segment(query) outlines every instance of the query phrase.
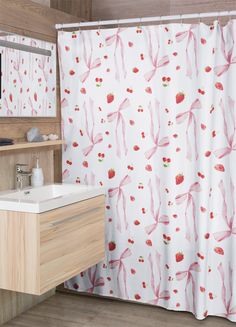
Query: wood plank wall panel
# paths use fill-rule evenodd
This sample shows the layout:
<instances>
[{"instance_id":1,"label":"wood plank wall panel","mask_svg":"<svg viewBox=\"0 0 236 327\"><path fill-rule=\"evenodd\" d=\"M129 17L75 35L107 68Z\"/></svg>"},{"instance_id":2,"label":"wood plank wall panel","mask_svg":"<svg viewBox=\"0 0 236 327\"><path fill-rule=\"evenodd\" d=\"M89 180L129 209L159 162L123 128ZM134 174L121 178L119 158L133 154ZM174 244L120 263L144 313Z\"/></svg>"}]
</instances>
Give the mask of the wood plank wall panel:
<instances>
[{"instance_id":1,"label":"wood plank wall panel","mask_svg":"<svg viewBox=\"0 0 236 327\"><path fill-rule=\"evenodd\" d=\"M45 183L52 183L54 180L53 155L53 148L45 150L41 149L35 150L37 149L30 149L22 151L23 150L10 151L1 153L0 158L0 191L11 189L15 189L15 167L17 163L22 163L28 165L28 169L31 170L35 165L35 161L37 156L39 159L40 165L42 168L44 173L44 177ZM1 304L0 309L1 311Z\"/></svg>"},{"instance_id":2,"label":"wood plank wall panel","mask_svg":"<svg viewBox=\"0 0 236 327\"><path fill-rule=\"evenodd\" d=\"M152 16L175 14L194 13L215 11L236 10L236 0L224 0L226 1L218 0L137 0L93 0L92 5L92 20L102 20L115 19L130 18Z\"/></svg>"},{"instance_id":3,"label":"wood plank wall panel","mask_svg":"<svg viewBox=\"0 0 236 327\"><path fill-rule=\"evenodd\" d=\"M7 31L52 42L56 42L56 31L54 27L55 23L66 23L77 22L80 20L84 20L58 10L49 8L48 5L50 0L36 0L39 4L28 0L0 0L0 30ZM13 188L14 182L14 167L17 162L28 163L31 168L35 155L39 154L42 167L44 168L45 176L47 182L53 182L53 173L55 173L54 180L58 182L61 180L61 150L54 151L50 150L30 151L17 152L15 153L11 152L0 155L0 190ZM10 137L19 140L24 139L25 134L30 127L35 126L39 127L42 133L55 133L60 134L60 126L59 91L59 82L58 85L58 94L57 99L58 103L57 118L39 118L35 119L29 118L0 118L0 137ZM53 294L54 290L40 297L0 290L0 325L7 321ZM53 167L53 154L54 156L55 167Z\"/></svg>"},{"instance_id":4,"label":"wood plank wall panel","mask_svg":"<svg viewBox=\"0 0 236 327\"><path fill-rule=\"evenodd\" d=\"M45 40L56 42L56 31L54 25L57 23L65 22L66 23L77 22L78 18L55 9L51 9L46 6L27 0L0 0L0 29L2 29L11 32L11 31L19 34L34 37Z\"/></svg>"},{"instance_id":5,"label":"wood plank wall panel","mask_svg":"<svg viewBox=\"0 0 236 327\"><path fill-rule=\"evenodd\" d=\"M92 0L51 0L50 2L51 8L53 8L64 11L65 12L78 17L82 17L86 19L87 20L91 20L91 16Z\"/></svg>"}]
</instances>

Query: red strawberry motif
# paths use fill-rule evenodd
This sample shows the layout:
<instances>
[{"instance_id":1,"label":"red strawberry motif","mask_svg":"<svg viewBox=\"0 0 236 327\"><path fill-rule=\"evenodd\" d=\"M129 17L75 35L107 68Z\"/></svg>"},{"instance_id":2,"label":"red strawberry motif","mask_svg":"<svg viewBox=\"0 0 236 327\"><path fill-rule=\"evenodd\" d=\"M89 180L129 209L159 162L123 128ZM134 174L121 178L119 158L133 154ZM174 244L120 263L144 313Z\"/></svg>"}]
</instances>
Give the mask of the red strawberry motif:
<instances>
[{"instance_id":1,"label":"red strawberry motif","mask_svg":"<svg viewBox=\"0 0 236 327\"><path fill-rule=\"evenodd\" d=\"M70 70L69 73L72 77L75 73L75 71L74 70Z\"/></svg>"},{"instance_id":2,"label":"red strawberry motif","mask_svg":"<svg viewBox=\"0 0 236 327\"><path fill-rule=\"evenodd\" d=\"M138 151L140 149L138 145L136 145L133 147L134 151Z\"/></svg>"},{"instance_id":3,"label":"red strawberry motif","mask_svg":"<svg viewBox=\"0 0 236 327\"><path fill-rule=\"evenodd\" d=\"M222 83L218 82L217 83L216 81L215 86L218 90L223 90L224 89Z\"/></svg>"},{"instance_id":4,"label":"red strawberry motif","mask_svg":"<svg viewBox=\"0 0 236 327\"><path fill-rule=\"evenodd\" d=\"M214 168L219 171L222 172L226 171L225 170L224 166L221 164L217 164L217 166L216 164Z\"/></svg>"},{"instance_id":5,"label":"red strawberry motif","mask_svg":"<svg viewBox=\"0 0 236 327\"><path fill-rule=\"evenodd\" d=\"M113 102L114 100L114 95L111 93L110 92L107 96L107 103L109 104Z\"/></svg>"},{"instance_id":6,"label":"red strawberry motif","mask_svg":"<svg viewBox=\"0 0 236 327\"><path fill-rule=\"evenodd\" d=\"M211 151L206 151L205 154L206 157L209 157L211 155Z\"/></svg>"},{"instance_id":7,"label":"red strawberry motif","mask_svg":"<svg viewBox=\"0 0 236 327\"><path fill-rule=\"evenodd\" d=\"M145 90L147 93L152 94L152 90L151 87L147 87Z\"/></svg>"},{"instance_id":8,"label":"red strawberry motif","mask_svg":"<svg viewBox=\"0 0 236 327\"><path fill-rule=\"evenodd\" d=\"M140 70L136 67L133 68L133 73L138 73L139 71Z\"/></svg>"},{"instance_id":9,"label":"red strawberry motif","mask_svg":"<svg viewBox=\"0 0 236 327\"><path fill-rule=\"evenodd\" d=\"M85 168L88 168L88 163L89 162L85 161L84 160L83 165Z\"/></svg>"},{"instance_id":10,"label":"red strawberry motif","mask_svg":"<svg viewBox=\"0 0 236 327\"><path fill-rule=\"evenodd\" d=\"M205 213L206 212L206 208L205 208L201 206L200 209L202 213Z\"/></svg>"},{"instance_id":11,"label":"red strawberry motif","mask_svg":"<svg viewBox=\"0 0 236 327\"><path fill-rule=\"evenodd\" d=\"M150 172L152 171L152 167L149 163L148 165L146 165L145 169Z\"/></svg>"},{"instance_id":12,"label":"red strawberry motif","mask_svg":"<svg viewBox=\"0 0 236 327\"><path fill-rule=\"evenodd\" d=\"M86 94L86 89L85 88L81 88L80 91L82 94Z\"/></svg>"},{"instance_id":13,"label":"red strawberry motif","mask_svg":"<svg viewBox=\"0 0 236 327\"><path fill-rule=\"evenodd\" d=\"M209 66L206 66L205 68L205 72L207 72L207 73L211 71L213 69Z\"/></svg>"},{"instance_id":14,"label":"red strawberry motif","mask_svg":"<svg viewBox=\"0 0 236 327\"><path fill-rule=\"evenodd\" d=\"M134 223L137 227L140 223L139 220L135 220Z\"/></svg>"},{"instance_id":15,"label":"red strawberry motif","mask_svg":"<svg viewBox=\"0 0 236 327\"><path fill-rule=\"evenodd\" d=\"M146 239L146 245L151 246L152 246L152 242L149 238L147 241Z\"/></svg>"},{"instance_id":16,"label":"red strawberry motif","mask_svg":"<svg viewBox=\"0 0 236 327\"><path fill-rule=\"evenodd\" d=\"M214 249L215 253L219 254L220 255L224 255L224 251L223 248L219 247L215 247Z\"/></svg>"},{"instance_id":17,"label":"red strawberry motif","mask_svg":"<svg viewBox=\"0 0 236 327\"><path fill-rule=\"evenodd\" d=\"M116 248L116 243L112 241L108 243L109 252L110 251L114 251Z\"/></svg>"},{"instance_id":18,"label":"red strawberry motif","mask_svg":"<svg viewBox=\"0 0 236 327\"><path fill-rule=\"evenodd\" d=\"M211 234L207 233L204 235L205 239L209 239L210 235Z\"/></svg>"},{"instance_id":19,"label":"red strawberry motif","mask_svg":"<svg viewBox=\"0 0 236 327\"><path fill-rule=\"evenodd\" d=\"M213 300L214 299L213 294L211 291L209 294L209 299Z\"/></svg>"},{"instance_id":20,"label":"red strawberry motif","mask_svg":"<svg viewBox=\"0 0 236 327\"><path fill-rule=\"evenodd\" d=\"M176 252L175 258L177 263L182 261L184 258L184 257L183 253L179 252L177 254Z\"/></svg>"},{"instance_id":21,"label":"red strawberry motif","mask_svg":"<svg viewBox=\"0 0 236 327\"><path fill-rule=\"evenodd\" d=\"M141 298L142 297L138 294L135 294L135 298L136 300L140 300Z\"/></svg>"},{"instance_id":22,"label":"red strawberry motif","mask_svg":"<svg viewBox=\"0 0 236 327\"><path fill-rule=\"evenodd\" d=\"M201 42L204 46L206 43L206 39L202 38L201 37Z\"/></svg>"},{"instance_id":23,"label":"red strawberry motif","mask_svg":"<svg viewBox=\"0 0 236 327\"><path fill-rule=\"evenodd\" d=\"M179 174L175 177L176 185L177 185L181 184L184 180L184 175L180 174Z\"/></svg>"},{"instance_id":24,"label":"red strawberry motif","mask_svg":"<svg viewBox=\"0 0 236 327\"><path fill-rule=\"evenodd\" d=\"M73 147L78 147L78 143L77 142L73 142L72 146L73 144Z\"/></svg>"},{"instance_id":25,"label":"red strawberry motif","mask_svg":"<svg viewBox=\"0 0 236 327\"><path fill-rule=\"evenodd\" d=\"M205 288L205 287L200 286L200 290L203 294L204 293L206 289Z\"/></svg>"},{"instance_id":26,"label":"red strawberry motif","mask_svg":"<svg viewBox=\"0 0 236 327\"><path fill-rule=\"evenodd\" d=\"M179 92L178 94L177 92L176 99L176 104L178 104L184 101L185 97L185 94L183 92Z\"/></svg>"},{"instance_id":27,"label":"red strawberry motif","mask_svg":"<svg viewBox=\"0 0 236 327\"><path fill-rule=\"evenodd\" d=\"M109 169L108 172L108 178L111 179L115 176L115 170L113 169Z\"/></svg>"}]
</instances>

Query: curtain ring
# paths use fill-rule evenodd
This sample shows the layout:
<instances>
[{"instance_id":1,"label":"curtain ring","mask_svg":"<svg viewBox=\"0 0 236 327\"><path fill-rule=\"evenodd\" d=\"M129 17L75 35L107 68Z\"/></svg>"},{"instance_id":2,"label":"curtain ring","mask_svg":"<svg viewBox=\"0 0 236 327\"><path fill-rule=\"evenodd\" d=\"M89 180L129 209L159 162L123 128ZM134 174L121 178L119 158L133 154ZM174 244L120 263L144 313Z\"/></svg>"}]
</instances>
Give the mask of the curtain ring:
<instances>
[{"instance_id":1,"label":"curtain ring","mask_svg":"<svg viewBox=\"0 0 236 327\"><path fill-rule=\"evenodd\" d=\"M198 16L199 14L199 25L201 22L201 14L199 12Z\"/></svg>"},{"instance_id":2,"label":"curtain ring","mask_svg":"<svg viewBox=\"0 0 236 327\"><path fill-rule=\"evenodd\" d=\"M180 14L181 26L183 25L183 21L182 14Z\"/></svg>"},{"instance_id":3,"label":"curtain ring","mask_svg":"<svg viewBox=\"0 0 236 327\"><path fill-rule=\"evenodd\" d=\"M98 25L98 32L100 32L101 28L101 20L99 20Z\"/></svg>"},{"instance_id":4,"label":"curtain ring","mask_svg":"<svg viewBox=\"0 0 236 327\"><path fill-rule=\"evenodd\" d=\"M140 18L139 27L137 28L142 29L142 18Z\"/></svg>"}]
</instances>

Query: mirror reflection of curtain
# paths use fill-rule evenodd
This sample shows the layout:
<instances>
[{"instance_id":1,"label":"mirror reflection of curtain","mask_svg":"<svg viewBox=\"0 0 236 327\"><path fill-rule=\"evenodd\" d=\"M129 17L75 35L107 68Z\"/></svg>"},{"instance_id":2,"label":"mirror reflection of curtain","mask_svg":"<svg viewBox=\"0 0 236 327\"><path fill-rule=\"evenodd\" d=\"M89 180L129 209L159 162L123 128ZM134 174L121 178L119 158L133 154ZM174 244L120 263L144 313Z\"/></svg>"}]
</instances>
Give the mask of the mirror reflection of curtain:
<instances>
[{"instance_id":1,"label":"mirror reflection of curtain","mask_svg":"<svg viewBox=\"0 0 236 327\"><path fill-rule=\"evenodd\" d=\"M1 78L2 94L0 102L0 117L52 117L56 116L56 48L55 44L16 35L0 35L1 40L4 40L35 47L44 48L50 50L53 56L46 56L4 47L0 47L0 51L2 59L1 68Z\"/></svg>"}]
</instances>

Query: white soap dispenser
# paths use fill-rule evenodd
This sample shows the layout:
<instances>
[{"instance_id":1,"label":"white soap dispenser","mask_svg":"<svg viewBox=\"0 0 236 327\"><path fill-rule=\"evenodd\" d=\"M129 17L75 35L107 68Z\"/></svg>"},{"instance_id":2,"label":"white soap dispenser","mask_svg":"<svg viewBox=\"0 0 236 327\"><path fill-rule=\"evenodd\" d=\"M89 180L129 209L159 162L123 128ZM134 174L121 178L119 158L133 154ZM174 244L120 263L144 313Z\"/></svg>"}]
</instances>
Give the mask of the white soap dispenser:
<instances>
[{"instance_id":1,"label":"white soap dispenser","mask_svg":"<svg viewBox=\"0 0 236 327\"><path fill-rule=\"evenodd\" d=\"M43 186L44 182L44 178L42 168L39 167L39 159L37 156L36 161L36 167L32 169L32 173L31 184L34 188L35 187Z\"/></svg>"}]
</instances>

